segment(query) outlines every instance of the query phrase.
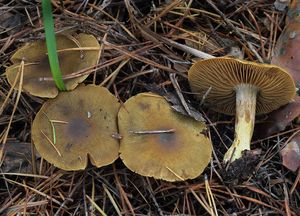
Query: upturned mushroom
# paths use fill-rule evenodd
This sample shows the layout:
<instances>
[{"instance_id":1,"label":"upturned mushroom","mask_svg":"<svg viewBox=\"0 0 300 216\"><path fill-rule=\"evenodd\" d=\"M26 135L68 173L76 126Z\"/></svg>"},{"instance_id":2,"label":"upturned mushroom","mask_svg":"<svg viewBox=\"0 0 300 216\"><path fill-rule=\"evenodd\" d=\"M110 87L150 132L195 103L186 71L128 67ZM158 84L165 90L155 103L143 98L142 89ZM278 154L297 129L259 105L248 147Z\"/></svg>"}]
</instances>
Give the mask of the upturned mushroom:
<instances>
[{"instance_id":1,"label":"upturned mushroom","mask_svg":"<svg viewBox=\"0 0 300 216\"><path fill-rule=\"evenodd\" d=\"M126 166L131 170L141 175L169 181L178 181L195 178L200 175L208 164L211 158L212 146L210 140L202 133L206 128L205 124L173 111L165 99L161 96L150 93L142 93L130 98L121 108L118 115L119 131L122 137L120 144L120 156Z\"/></svg>"},{"instance_id":2,"label":"upturned mushroom","mask_svg":"<svg viewBox=\"0 0 300 216\"><path fill-rule=\"evenodd\" d=\"M235 121L235 137L232 145L225 154L224 159L225 162L231 162L241 157L244 150L250 150L250 145L254 127L255 117L256 114L264 114L270 112L291 101L295 95L296 90L294 82L291 76L285 71L277 66L264 64L259 64L251 62L223 57L199 61L192 66L188 72L188 78L192 91L196 93L199 99L204 99L205 104L216 111L230 115L236 114Z\"/></svg>"},{"instance_id":3,"label":"upturned mushroom","mask_svg":"<svg viewBox=\"0 0 300 216\"><path fill-rule=\"evenodd\" d=\"M79 170L83 169L87 166L88 158L90 159L91 163L97 167L108 165L118 158L119 146L119 141L111 136L117 132L117 116L119 104L116 98L105 88L93 85L87 86L80 86L74 90L69 92L61 92L56 98L48 100L42 107L35 117L32 127L32 136L33 142L37 150L43 158L57 167L66 170Z\"/></svg>"},{"instance_id":4,"label":"upturned mushroom","mask_svg":"<svg viewBox=\"0 0 300 216\"><path fill-rule=\"evenodd\" d=\"M52 77L47 54L46 42L41 40L29 43L18 49L15 54L11 57L12 65L6 69L6 76L9 83L12 84L16 78L19 71L21 61L24 60L23 90L35 96L50 98L56 97L58 93L58 90L53 80L45 80L44 77L48 78ZM97 40L94 36L81 33L82 34L71 35L66 33L57 35L57 45L60 68L63 76L88 68L97 64L99 44ZM64 82L67 90L73 90L76 86L87 78L88 74L86 74L73 78L65 79Z\"/></svg>"}]
</instances>

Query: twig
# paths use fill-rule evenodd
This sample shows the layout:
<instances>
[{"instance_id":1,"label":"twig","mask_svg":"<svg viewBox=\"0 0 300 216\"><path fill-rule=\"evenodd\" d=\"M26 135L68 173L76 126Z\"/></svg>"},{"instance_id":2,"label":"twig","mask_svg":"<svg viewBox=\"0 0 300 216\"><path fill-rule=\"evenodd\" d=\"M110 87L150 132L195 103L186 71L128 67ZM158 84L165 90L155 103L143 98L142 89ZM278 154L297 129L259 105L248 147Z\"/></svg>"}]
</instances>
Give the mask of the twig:
<instances>
[{"instance_id":1,"label":"twig","mask_svg":"<svg viewBox=\"0 0 300 216\"><path fill-rule=\"evenodd\" d=\"M207 175L205 173L204 179L205 177L205 184L206 192L208 199L212 214L212 215L217 216L218 216L218 213L215 201L214 200L213 194L210 188L210 185L209 184Z\"/></svg>"},{"instance_id":2,"label":"twig","mask_svg":"<svg viewBox=\"0 0 300 216\"><path fill-rule=\"evenodd\" d=\"M15 81L16 83L20 76L20 79L18 85L18 91L16 99L9 122L7 126L7 128L4 134L4 137L2 142L3 144L2 149L0 149L0 166L3 162L3 155L8 136L12 122L15 112L17 109L18 105L21 95L23 83L24 65L24 61L23 58L20 64L20 69L19 69L17 77L16 76L14 83ZM12 89L15 87L11 87Z\"/></svg>"},{"instance_id":3,"label":"twig","mask_svg":"<svg viewBox=\"0 0 300 216\"><path fill-rule=\"evenodd\" d=\"M149 38L149 37L153 40L158 42L162 42L168 45L176 48L200 58L207 59L213 58L215 57L206 53L190 47L179 43L164 37L156 33L145 27L137 21L135 21L139 24L137 25L144 35Z\"/></svg>"},{"instance_id":4,"label":"twig","mask_svg":"<svg viewBox=\"0 0 300 216\"><path fill-rule=\"evenodd\" d=\"M63 208L64 208L67 203L71 201L72 201L72 197L74 193L78 188L81 184L78 184L81 182L77 182L77 183L69 193L67 197L65 198L64 202L63 202L55 213L54 216L57 216L62 215L60 213L62 209Z\"/></svg>"},{"instance_id":5,"label":"twig","mask_svg":"<svg viewBox=\"0 0 300 216\"><path fill-rule=\"evenodd\" d=\"M211 85L202 97L201 99L200 106L202 106L203 105L207 96L208 96L212 89Z\"/></svg>"},{"instance_id":6,"label":"twig","mask_svg":"<svg viewBox=\"0 0 300 216\"><path fill-rule=\"evenodd\" d=\"M239 37L246 43L248 47L253 53L255 55L259 62L263 63L264 62L262 58L258 53L250 42L246 40L245 36L230 22L228 21L226 17L223 13L223 12L219 10L211 0L206 0L209 4L212 8L213 7L216 12L221 16L224 21Z\"/></svg>"},{"instance_id":7,"label":"twig","mask_svg":"<svg viewBox=\"0 0 300 216\"><path fill-rule=\"evenodd\" d=\"M91 203L99 212L102 216L107 216L107 214L93 201L87 194L86 197Z\"/></svg>"},{"instance_id":8,"label":"twig","mask_svg":"<svg viewBox=\"0 0 300 216\"><path fill-rule=\"evenodd\" d=\"M146 180L148 184L148 185L147 189L149 193L152 200L153 200L154 204L155 205L160 216L164 216L165 215L162 210L157 201L155 197L154 192L152 188L150 183L149 178L146 178Z\"/></svg>"},{"instance_id":9,"label":"twig","mask_svg":"<svg viewBox=\"0 0 300 216\"><path fill-rule=\"evenodd\" d=\"M129 133L142 135L149 134L154 134L169 133L173 133L177 130L173 129L168 129L164 130L153 130L137 131L129 131Z\"/></svg>"},{"instance_id":10,"label":"twig","mask_svg":"<svg viewBox=\"0 0 300 216\"><path fill-rule=\"evenodd\" d=\"M48 136L41 130L41 132L43 135L55 150L59 156L62 156L59 150L58 149Z\"/></svg>"},{"instance_id":11,"label":"twig","mask_svg":"<svg viewBox=\"0 0 300 216\"><path fill-rule=\"evenodd\" d=\"M289 195L288 193L286 184L284 182L283 186L284 192L284 202L285 206L286 216L291 216L291 211L289 205Z\"/></svg>"},{"instance_id":12,"label":"twig","mask_svg":"<svg viewBox=\"0 0 300 216\"><path fill-rule=\"evenodd\" d=\"M184 109L189 116L191 116L192 115L188 106L181 92L180 87L175 76L176 76L175 74L171 73L169 76L174 88L175 88L175 90L183 107L184 107Z\"/></svg>"},{"instance_id":13,"label":"twig","mask_svg":"<svg viewBox=\"0 0 300 216\"><path fill-rule=\"evenodd\" d=\"M86 176L86 172L84 172L84 174L82 186L83 203L84 208L85 216L89 216L89 215L86 199L86 195L87 197L86 192L86 182L85 184Z\"/></svg>"}]
</instances>

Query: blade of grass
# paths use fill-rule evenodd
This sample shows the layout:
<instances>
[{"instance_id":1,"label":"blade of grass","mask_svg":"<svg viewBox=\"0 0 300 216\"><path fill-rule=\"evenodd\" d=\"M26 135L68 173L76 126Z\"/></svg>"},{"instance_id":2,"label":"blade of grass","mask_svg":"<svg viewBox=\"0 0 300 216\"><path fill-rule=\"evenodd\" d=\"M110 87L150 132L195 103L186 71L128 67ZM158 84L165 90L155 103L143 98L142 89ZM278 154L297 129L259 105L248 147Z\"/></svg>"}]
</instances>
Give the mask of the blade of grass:
<instances>
[{"instance_id":1,"label":"blade of grass","mask_svg":"<svg viewBox=\"0 0 300 216\"><path fill-rule=\"evenodd\" d=\"M59 65L59 61L57 53L56 41L54 27L54 23L52 14L52 10L51 1L49 0L42 0L42 4L43 18L45 31L46 41L48 56L49 61L52 75L56 85L59 90L62 91L66 90L65 87L64 83L62 79L62 76Z\"/></svg>"}]
</instances>

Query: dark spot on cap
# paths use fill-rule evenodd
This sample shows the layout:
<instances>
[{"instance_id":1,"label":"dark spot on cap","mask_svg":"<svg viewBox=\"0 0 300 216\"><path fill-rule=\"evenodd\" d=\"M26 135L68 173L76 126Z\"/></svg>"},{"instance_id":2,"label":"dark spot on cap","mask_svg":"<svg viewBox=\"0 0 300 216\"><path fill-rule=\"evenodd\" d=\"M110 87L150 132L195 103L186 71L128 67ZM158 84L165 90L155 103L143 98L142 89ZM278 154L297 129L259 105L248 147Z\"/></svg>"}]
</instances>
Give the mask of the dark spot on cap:
<instances>
[{"instance_id":1,"label":"dark spot on cap","mask_svg":"<svg viewBox=\"0 0 300 216\"><path fill-rule=\"evenodd\" d=\"M83 119L78 117L79 118L72 119L68 124L68 131L69 135L73 138L77 138L88 137L90 132L90 130L89 132L91 126L87 121Z\"/></svg>"},{"instance_id":2,"label":"dark spot on cap","mask_svg":"<svg viewBox=\"0 0 300 216\"><path fill-rule=\"evenodd\" d=\"M65 149L68 153L70 151L73 145L72 143L67 143L65 147Z\"/></svg>"},{"instance_id":3,"label":"dark spot on cap","mask_svg":"<svg viewBox=\"0 0 300 216\"><path fill-rule=\"evenodd\" d=\"M42 71L49 70L50 67L48 57L47 55L44 55L40 60L38 65L37 66L39 70L44 70Z\"/></svg>"},{"instance_id":4,"label":"dark spot on cap","mask_svg":"<svg viewBox=\"0 0 300 216\"><path fill-rule=\"evenodd\" d=\"M140 102L142 103L140 103L137 105L141 108L140 109L144 111L149 109L150 108L150 104L144 103Z\"/></svg>"},{"instance_id":5,"label":"dark spot on cap","mask_svg":"<svg viewBox=\"0 0 300 216\"><path fill-rule=\"evenodd\" d=\"M78 101L78 103L79 107L83 107L84 105L84 101L81 97Z\"/></svg>"},{"instance_id":6,"label":"dark spot on cap","mask_svg":"<svg viewBox=\"0 0 300 216\"><path fill-rule=\"evenodd\" d=\"M48 70L48 71L50 70L50 66L48 58L48 55L43 55L43 57L41 57L38 65L37 66L38 69L41 70L45 71ZM65 61L64 60L67 56L68 55L66 51L65 53L58 53L59 62L61 63ZM61 64L60 67L62 66Z\"/></svg>"},{"instance_id":7,"label":"dark spot on cap","mask_svg":"<svg viewBox=\"0 0 300 216\"><path fill-rule=\"evenodd\" d=\"M158 141L165 149L172 150L174 147L175 149L176 141L176 137L175 133L163 133L155 135L158 136Z\"/></svg>"},{"instance_id":8,"label":"dark spot on cap","mask_svg":"<svg viewBox=\"0 0 300 216\"><path fill-rule=\"evenodd\" d=\"M70 107L66 105L59 105L59 107L60 113L64 115L64 116L68 116L68 115L70 112Z\"/></svg>"}]
</instances>

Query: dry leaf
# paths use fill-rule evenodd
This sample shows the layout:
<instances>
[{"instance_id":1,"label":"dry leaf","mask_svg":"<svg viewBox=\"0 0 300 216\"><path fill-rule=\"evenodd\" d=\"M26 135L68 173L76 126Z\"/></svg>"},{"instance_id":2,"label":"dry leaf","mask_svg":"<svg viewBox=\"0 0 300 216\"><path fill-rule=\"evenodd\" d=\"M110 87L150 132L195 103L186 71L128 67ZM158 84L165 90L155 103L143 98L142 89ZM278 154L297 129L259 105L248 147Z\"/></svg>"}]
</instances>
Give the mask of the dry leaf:
<instances>
[{"instance_id":1,"label":"dry leaf","mask_svg":"<svg viewBox=\"0 0 300 216\"><path fill-rule=\"evenodd\" d=\"M274 55L272 58L271 63L279 66L287 70L291 75L295 81L297 87L299 87L300 85L300 57L299 53L300 47L300 16L298 16L288 21L286 26L284 30L281 34L278 40L275 48Z\"/></svg>"},{"instance_id":2,"label":"dry leaf","mask_svg":"<svg viewBox=\"0 0 300 216\"><path fill-rule=\"evenodd\" d=\"M286 26L284 30L281 34L278 40L276 45L275 50L271 63L279 66L285 69L290 73L293 78L298 88L300 85L300 57L299 53L300 47L300 30L299 1L278 1L278 0L274 3L286 4L290 3L287 17L286 22ZM256 129L258 137L266 137L279 132L283 130L295 119L300 116L300 97L296 95L294 101L269 114L269 116L265 123L260 124L256 126Z\"/></svg>"},{"instance_id":3,"label":"dry leaf","mask_svg":"<svg viewBox=\"0 0 300 216\"><path fill-rule=\"evenodd\" d=\"M259 124L257 124L255 129L256 133L256 135L260 138L266 137L284 130L290 123L300 115L300 97L296 96L293 102L291 102L288 104L282 107L281 108L270 113L268 117L263 123Z\"/></svg>"},{"instance_id":4,"label":"dry leaf","mask_svg":"<svg viewBox=\"0 0 300 216\"><path fill-rule=\"evenodd\" d=\"M296 172L300 166L300 134L298 133L280 152L282 157L283 163L283 165L293 172Z\"/></svg>"}]
</instances>

